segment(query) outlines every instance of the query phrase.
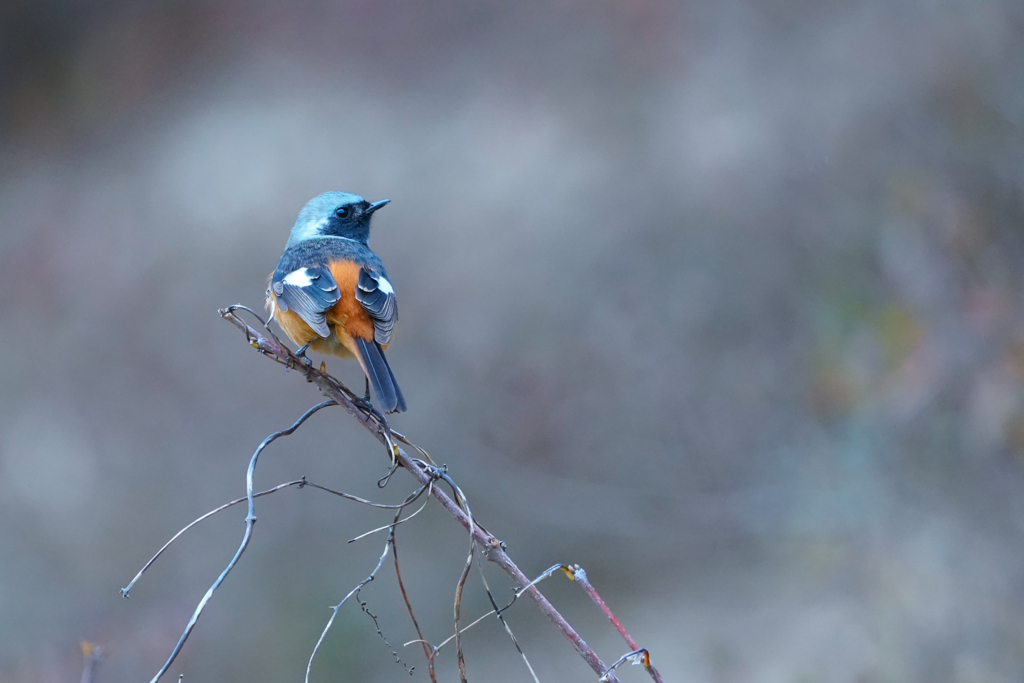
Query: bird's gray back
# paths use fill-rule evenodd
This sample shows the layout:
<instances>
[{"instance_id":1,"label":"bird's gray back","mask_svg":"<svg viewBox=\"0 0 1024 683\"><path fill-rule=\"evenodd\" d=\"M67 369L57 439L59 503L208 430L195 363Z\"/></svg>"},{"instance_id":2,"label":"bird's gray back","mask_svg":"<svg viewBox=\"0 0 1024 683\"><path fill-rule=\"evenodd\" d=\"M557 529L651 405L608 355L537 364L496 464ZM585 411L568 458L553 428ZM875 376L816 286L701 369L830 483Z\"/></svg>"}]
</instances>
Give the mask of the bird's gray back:
<instances>
[{"instance_id":1,"label":"bird's gray back","mask_svg":"<svg viewBox=\"0 0 1024 683\"><path fill-rule=\"evenodd\" d=\"M338 237L320 237L302 241L287 248L279 261L274 276L276 280L300 268L325 266L334 261L350 261L369 268L386 277L386 272L380 258L367 246L356 241Z\"/></svg>"}]
</instances>

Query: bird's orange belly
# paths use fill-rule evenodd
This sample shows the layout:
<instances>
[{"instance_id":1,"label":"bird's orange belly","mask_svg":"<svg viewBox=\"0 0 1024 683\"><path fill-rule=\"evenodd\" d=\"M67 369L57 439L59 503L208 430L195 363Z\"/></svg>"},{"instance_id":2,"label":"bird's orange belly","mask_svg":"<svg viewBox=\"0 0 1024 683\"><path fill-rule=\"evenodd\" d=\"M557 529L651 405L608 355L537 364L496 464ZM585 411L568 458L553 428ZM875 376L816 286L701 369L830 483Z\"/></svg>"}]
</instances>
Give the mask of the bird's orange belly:
<instances>
[{"instance_id":1,"label":"bird's orange belly","mask_svg":"<svg viewBox=\"0 0 1024 683\"><path fill-rule=\"evenodd\" d=\"M279 307L274 318L290 339L300 346L308 343L311 350L321 354L338 356L344 358L353 358L354 354L350 348L351 338L342 327L333 323L328 323L333 333L325 338L319 336L299 315L292 311L282 311Z\"/></svg>"}]
</instances>

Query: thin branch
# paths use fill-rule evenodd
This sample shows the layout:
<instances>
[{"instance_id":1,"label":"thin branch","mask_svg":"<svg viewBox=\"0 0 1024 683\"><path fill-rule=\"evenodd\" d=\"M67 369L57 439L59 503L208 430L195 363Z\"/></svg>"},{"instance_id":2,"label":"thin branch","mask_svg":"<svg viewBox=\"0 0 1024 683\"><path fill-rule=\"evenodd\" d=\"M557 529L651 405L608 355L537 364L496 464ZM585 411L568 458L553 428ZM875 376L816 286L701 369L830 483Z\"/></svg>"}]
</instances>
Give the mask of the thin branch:
<instances>
[{"instance_id":1,"label":"thin branch","mask_svg":"<svg viewBox=\"0 0 1024 683\"><path fill-rule=\"evenodd\" d=\"M499 613L503 612L512 606L519 597L527 590L543 580L548 578L557 570L562 568L561 564L555 565L544 571L543 573L515 592L510 602L504 607L497 611Z\"/></svg>"},{"instance_id":2,"label":"thin branch","mask_svg":"<svg viewBox=\"0 0 1024 683\"><path fill-rule=\"evenodd\" d=\"M488 617L497 613L499 614L503 612L513 605L518 598L529 588L552 575L554 571L564 568L562 564L558 564L553 566L531 581L524 587L517 590L508 604L499 609L495 608L481 616L460 631L464 633ZM453 634L437 646L433 648L435 654L448 643L455 639L455 634ZM405 646L415 643L420 643L426 645L430 645L424 640L417 639L406 642Z\"/></svg>"},{"instance_id":3,"label":"thin branch","mask_svg":"<svg viewBox=\"0 0 1024 683\"><path fill-rule=\"evenodd\" d=\"M332 399L316 405L308 410L290 427L268 436L256 449L251 459L247 470L246 481L248 511L245 521L246 527L240 546L231 560L200 601L174 649L163 666L151 680L151 683L156 683L170 667L180 652L206 605L234 567L248 546L256 519L254 507L253 477L258 458L263 449L279 437L290 435L311 416L323 408L336 405L336 401Z\"/></svg>"},{"instance_id":4,"label":"thin branch","mask_svg":"<svg viewBox=\"0 0 1024 683\"><path fill-rule=\"evenodd\" d=\"M228 508L247 501L248 497L242 497L220 506L210 511L191 522L171 537L141 569L125 588L120 589L123 597L130 598L129 592L149 568L164 552L167 548L192 527L210 517ZM285 488L298 485L300 488L307 483L304 478L281 484L270 489L254 494L252 498L256 498L271 494Z\"/></svg>"},{"instance_id":5,"label":"thin branch","mask_svg":"<svg viewBox=\"0 0 1024 683\"><path fill-rule=\"evenodd\" d=\"M398 585L412 622L423 648L424 654L428 663L428 673L432 683L436 683L436 676L434 668L433 657L429 644L424 640L420 627L416 618L403 582L400 569L395 534L392 534L392 551L397 581Z\"/></svg>"},{"instance_id":6,"label":"thin branch","mask_svg":"<svg viewBox=\"0 0 1024 683\"><path fill-rule=\"evenodd\" d=\"M314 647L307 664L306 674L304 679L305 683L309 683L310 674L313 661L318 650L331 627L341 607L354 595L358 595L359 591L367 584L372 581L381 567L389 549L393 545L394 526L397 522L397 514L401 513L401 508L396 515L396 522L392 524L382 553L377 564L370 574L348 593L338 604L331 607L332 614L324 628ZM428 487L421 487L402 503L402 507L412 504L423 492ZM432 480L426 485L432 484Z\"/></svg>"},{"instance_id":7,"label":"thin branch","mask_svg":"<svg viewBox=\"0 0 1024 683\"><path fill-rule=\"evenodd\" d=\"M409 668L392 646L385 636L379 625L378 617L371 612L368 607L367 602L360 600L360 594L358 590L355 596L363 612L370 616L374 624L377 633L383 641L396 661L402 665L410 675L414 672L415 667ZM396 514L390 529L389 537L389 541L393 554L396 548L395 539L395 530L400 521L401 509ZM402 521L406 521L417 514L424 509L429 499L429 494L423 505L414 513Z\"/></svg>"},{"instance_id":8,"label":"thin branch","mask_svg":"<svg viewBox=\"0 0 1024 683\"><path fill-rule=\"evenodd\" d=\"M633 652L625 656L626 658L636 656L634 663L642 663L649 674L656 683L664 683L660 673L651 663L648 651L638 645L600 596L590 582L585 570L578 565L569 566L563 565L562 568L571 579L581 586L601 610L624 639ZM622 660L610 668L612 671Z\"/></svg>"},{"instance_id":9,"label":"thin branch","mask_svg":"<svg viewBox=\"0 0 1024 683\"><path fill-rule=\"evenodd\" d=\"M313 661L317 652L328 632L341 607L345 604L345 602L364 586L372 580L377 572L380 568L388 552L390 545L391 535L389 534L388 540L376 566L367 578L364 579L343 598L340 603L331 607L332 614L324 628L314 647L307 664L306 674L304 679L305 683L309 683L310 674Z\"/></svg>"},{"instance_id":10,"label":"thin branch","mask_svg":"<svg viewBox=\"0 0 1024 683\"><path fill-rule=\"evenodd\" d=\"M475 556L476 542L471 531L469 541L469 549L464 569L457 585L454 603L455 638L459 671L461 683L467 683L464 654L462 646L460 624L462 593ZM435 468L433 474L449 484L461 509L465 511L468 519L468 530L476 528L468 502L462 491L448 475L445 467Z\"/></svg>"},{"instance_id":11,"label":"thin branch","mask_svg":"<svg viewBox=\"0 0 1024 683\"><path fill-rule=\"evenodd\" d=\"M396 514L396 519L392 523L363 533L347 541L347 543L352 543L375 533L385 530L392 529L398 525L407 522L420 513L426 506L429 501L429 496L422 506L405 518L399 519ZM414 493L418 497L425 488L429 488L431 485L422 486Z\"/></svg>"},{"instance_id":12,"label":"thin branch","mask_svg":"<svg viewBox=\"0 0 1024 683\"><path fill-rule=\"evenodd\" d=\"M312 482L306 481L305 486L318 489L349 500L380 509L399 510L403 509L408 506L406 503L392 504L386 504L376 503L363 498L329 488Z\"/></svg>"},{"instance_id":13,"label":"thin branch","mask_svg":"<svg viewBox=\"0 0 1024 683\"><path fill-rule=\"evenodd\" d=\"M471 544L465 566L457 584L454 603L455 637L458 664L461 683L467 683L464 654L461 641L460 618L462 593L471 568L475 550L475 544Z\"/></svg>"},{"instance_id":14,"label":"thin branch","mask_svg":"<svg viewBox=\"0 0 1024 683\"><path fill-rule=\"evenodd\" d=\"M304 377L317 386L324 395L342 405L356 420L389 449L389 455L401 463L406 470L424 485L432 480L431 474L421 467L399 446L393 442L392 436L407 444L405 438L399 438L374 416L362 410L355 402L355 395L341 383L321 369L306 366L269 329L265 335L247 324L235 312L245 307L233 306L220 311L222 317L245 333L250 345L272 360L290 368L303 368ZM526 593L538 608L570 642L591 669L599 676L607 675L610 683L619 681L575 630L507 555L501 542L474 523L455 501L438 487L433 487L431 494L448 513L471 534L486 558L501 567L517 586L527 588ZM252 313L265 326L262 318Z\"/></svg>"},{"instance_id":15,"label":"thin branch","mask_svg":"<svg viewBox=\"0 0 1024 683\"><path fill-rule=\"evenodd\" d=\"M616 662L612 664L609 668L599 679L600 682L608 681L611 672L629 660L634 665L643 664L649 669L649 656L646 649L641 648L628 653L619 658Z\"/></svg>"},{"instance_id":16,"label":"thin branch","mask_svg":"<svg viewBox=\"0 0 1024 683\"><path fill-rule=\"evenodd\" d=\"M509 636L528 669L535 683L540 683L539 679L535 672L526 655L512 631L510 626L504 618L502 614L502 610L499 609L491 591L484 572L483 565L478 563L481 580L484 586L485 592L493 608L493 612L502 625Z\"/></svg>"},{"instance_id":17,"label":"thin branch","mask_svg":"<svg viewBox=\"0 0 1024 683\"><path fill-rule=\"evenodd\" d=\"M233 506L247 501L249 497L245 496L234 500L206 513L193 521L178 532L160 548L157 552L142 568L125 588L120 589L123 596L129 598L129 592L149 568L167 549L174 542L187 531L197 524L214 515ZM376 503L357 496L335 490L307 480L304 478L284 483L270 489L254 494L253 498L269 495L285 488L295 486L299 488L309 487L321 490L346 499L376 508L387 509L399 509L405 506L398 504L386 504Z\"/></svg>"},{"instance_id":18,"label":"thin branch","mask_svg":"<svg viewBox=\"0 0 1024 683\"><path fill-rule=\"evenodd\" d=\"M384 643L390 653L398 664L402 665L406 672L411 676L415 670L415 666L409 667L397 652L391 645L380 626L378 616L372 613L368 607L368 603L361 600L357 591L355 598L363 613L369 616L373 622L377 634Z\"/></svg>"}]
</instances>

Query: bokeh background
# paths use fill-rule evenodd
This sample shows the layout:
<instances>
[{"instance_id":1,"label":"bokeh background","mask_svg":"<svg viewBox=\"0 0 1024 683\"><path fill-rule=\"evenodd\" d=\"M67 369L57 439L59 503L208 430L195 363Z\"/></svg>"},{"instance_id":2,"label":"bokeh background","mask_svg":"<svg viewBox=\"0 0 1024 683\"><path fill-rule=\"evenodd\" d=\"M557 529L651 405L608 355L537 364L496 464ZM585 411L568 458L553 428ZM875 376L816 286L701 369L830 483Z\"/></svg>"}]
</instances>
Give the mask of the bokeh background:
<instances>
[{"instance_id":1,"label":"bokeh background","mask_svg":"<svg viewBox=\"0 0 1024 683\"><path fill-rule=\"evenodd\" d=\"M148 680L162 663L198 600L238 546L245 511L236 507L194 529L161 559L125 601L117 591L167 538L195 516L244 493L244 469L255 445L319 400L315 389L255 354L215 312L229 303L262 306L265 285L300 206L328 188L394 200L376 219L371 245L387 262L403 315L390 359L411 407L392 422L448 466L482 520L529 575L560 561L580 564L669 680L721 682L1020 681L1024 673L1024 8L1017 0L716 1L314 2L9 0L0 5L0 481L0 681L77 681L81 638L105 649L98 682ZM373 568L384 537L344 543L389 517L306 489L259 500L254 543L207 610L168 680L297 681L332 605ZM300 477L393 503L411 487L400 473L383 493L374 484L387 465L381 448L341 413L323 413L262 457L257 488ZM414 675L407 676L356 604L344 609L313 668L313 680L428 680L390 570L362 595ZM447 516L432 506L398 532L405 577L426 636L437 643L451 632L451 600L467 541ZM584 663L527 602L506 613L542 681L594 680ZM471 680L530 680L499 624L487 621L465 638ZM608 663L626 647L580 590L556 576L542 588ZM487 604L473 576L463 614L483 613ZM359 388L356 367L329 359L328 367ZM438 658L443 681L455 676L453 651ZM641 669L625 668L623 681L647 680ZM509 582L488 570L500 597Z\"/></svg>"}]
</instances>

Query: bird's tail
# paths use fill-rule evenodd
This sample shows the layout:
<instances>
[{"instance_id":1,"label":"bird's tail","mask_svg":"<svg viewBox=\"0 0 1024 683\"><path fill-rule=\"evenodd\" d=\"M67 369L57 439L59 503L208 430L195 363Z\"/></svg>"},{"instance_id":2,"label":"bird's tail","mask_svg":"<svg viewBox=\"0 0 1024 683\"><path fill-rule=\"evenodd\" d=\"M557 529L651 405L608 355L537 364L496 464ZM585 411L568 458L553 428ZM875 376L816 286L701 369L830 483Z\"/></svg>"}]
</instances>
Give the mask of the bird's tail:
<instances>
[{"instance_id":1,"label":"bird's tail","mask_svg":"<svg viewBox=\"0 0 1024 683\"><path fill-rule=\"evenodd\" d=\"M407 408L406 402L381 348L379 344L372 340L367 341L353 335L360 362L373 387L374 394L381 409L385 412L405 412Z\"/></svg>"}]
</instances>

